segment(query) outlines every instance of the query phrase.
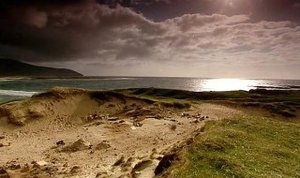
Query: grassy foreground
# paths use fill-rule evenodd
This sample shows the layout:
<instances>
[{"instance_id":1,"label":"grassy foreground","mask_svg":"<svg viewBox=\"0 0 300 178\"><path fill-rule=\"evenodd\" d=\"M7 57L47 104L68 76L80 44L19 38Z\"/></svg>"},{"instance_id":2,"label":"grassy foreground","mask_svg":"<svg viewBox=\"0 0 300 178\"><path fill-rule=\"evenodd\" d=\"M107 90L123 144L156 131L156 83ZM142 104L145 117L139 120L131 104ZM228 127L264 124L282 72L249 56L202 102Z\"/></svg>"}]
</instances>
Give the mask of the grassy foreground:
<instances>
[{"instance_id":1,"label":"grassy foreground","mask_svg":"<svg viewBox=\"0 0 300 178\"><path fill-rule=\"evenodd\" d=\"M182 177L186 178L205 177L300 177L300 123L297 121L290 121L259 117L240 117L217 121L211 121L206 124L203 134L196 137L194 143L185 148L178 153L180 159L171 166L163 177Z\"/></svg>"}]
</instances>

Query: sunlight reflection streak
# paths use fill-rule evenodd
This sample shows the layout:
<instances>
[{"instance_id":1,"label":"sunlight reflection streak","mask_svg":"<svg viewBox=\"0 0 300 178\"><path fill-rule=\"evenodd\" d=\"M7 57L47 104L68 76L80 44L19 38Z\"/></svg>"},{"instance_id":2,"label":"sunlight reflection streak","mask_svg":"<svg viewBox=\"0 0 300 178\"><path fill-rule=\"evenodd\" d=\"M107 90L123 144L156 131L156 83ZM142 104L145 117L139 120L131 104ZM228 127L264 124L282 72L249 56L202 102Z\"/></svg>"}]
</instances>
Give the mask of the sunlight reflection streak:
<instances>
[{"instance_id":1,"label":"sunlight reflection streak","mask_svg":"<svg viewBox=\"0 0 300 178\"><path fill-rule=\"evenodd\" d=\"M200 83L198 84L198 88L202 88L202 91L231 91L239 89L241 90L245 90L247 91L251 89L253 89L256 87L252 87L257 85L257 81L253 80L232 79L211 79L209 80L204 81L206 82Z\"/></svg>"}]
</instances>

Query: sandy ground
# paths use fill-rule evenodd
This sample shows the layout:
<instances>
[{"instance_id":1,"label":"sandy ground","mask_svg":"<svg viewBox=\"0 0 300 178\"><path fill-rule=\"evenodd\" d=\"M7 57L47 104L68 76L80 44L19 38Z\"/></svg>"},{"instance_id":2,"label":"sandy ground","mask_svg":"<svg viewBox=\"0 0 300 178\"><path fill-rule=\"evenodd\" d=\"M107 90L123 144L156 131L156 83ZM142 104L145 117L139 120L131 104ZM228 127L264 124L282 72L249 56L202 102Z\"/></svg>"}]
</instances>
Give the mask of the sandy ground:
<instances>
[{"instance_id":1,"label":"sandy ground","mask_svg":"<svg viewBox=\"0 0 300 178\"><path fill-rule=\"evenodd\" d=\"M0 177L102 177L154 177L154 170L163 156L172 148L197 134L206 120L222 118L240 114L240 111L216 104L192 104L191 108L180 109L165 107L157 103L150 103L146 101L134 98L117 96L109 94L100 94L100 96L92 97L85 91L55 91L55 94L51 93L25 101L12 103L0 106Z\"/></svg>"}]
</instances>

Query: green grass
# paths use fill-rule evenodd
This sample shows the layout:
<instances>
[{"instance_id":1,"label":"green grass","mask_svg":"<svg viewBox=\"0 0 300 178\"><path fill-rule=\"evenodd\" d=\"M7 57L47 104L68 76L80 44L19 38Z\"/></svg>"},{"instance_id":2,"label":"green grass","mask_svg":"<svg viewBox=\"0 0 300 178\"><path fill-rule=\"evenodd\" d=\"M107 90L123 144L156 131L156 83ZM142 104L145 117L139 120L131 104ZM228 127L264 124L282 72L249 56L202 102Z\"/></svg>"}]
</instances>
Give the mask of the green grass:
<instances>
[{"instance_id":1,"label":"green grass","mask_svg":"<svg viewBox=\"0 0 300 178\"><path fill-rule=\"evenodd\" d=\"M171 98L178 99L195 100L199 101L200 100L224 100L228 101L247 102L276 102L287 101L300 102L300 91L292 91L270 90L253 90L248 92L244 91L236 91L214 92L197 92L178 90L165 89L153 88L135 88L131 89L127 89L117 90L115 91L130 95L141 96L145 97L146 96L156 98Z\"/></svg>"},{"instance_id":2,"label":"green grass","mask_svg":"<svg viewBox=\"0 0 300 178\"><path fill-rule=\"evenodd\" d=\"M300 177L300 123L274 119L258 117L241 117L216 121L211 121L207 123L204 129L204 133L195 138L195 142L179 152L180 161L175 162L173 166L167 170L166 177L180 177L184 178L209 177Z\"/></svg>"},{"instance_id":3,"label":"green grass","mask_svg":"<svg viewBox=\"0 0 300 178\"><path fill-rule=\"evenodd\" d=\"M163 106L167 107L171 107L179 109L191 108L192 101L191 100L183 99L172 97L168 97L156 95L138 94L136 94L132 93L131 89L125 89L123 90L114 90L118 93L120 93L126 96L140 98L138 99L143 99L155 102L162 105ZM199 101L196 102L199 103ZM138 90L140 89L135 89Z\"/></svg>"}]
</instances>

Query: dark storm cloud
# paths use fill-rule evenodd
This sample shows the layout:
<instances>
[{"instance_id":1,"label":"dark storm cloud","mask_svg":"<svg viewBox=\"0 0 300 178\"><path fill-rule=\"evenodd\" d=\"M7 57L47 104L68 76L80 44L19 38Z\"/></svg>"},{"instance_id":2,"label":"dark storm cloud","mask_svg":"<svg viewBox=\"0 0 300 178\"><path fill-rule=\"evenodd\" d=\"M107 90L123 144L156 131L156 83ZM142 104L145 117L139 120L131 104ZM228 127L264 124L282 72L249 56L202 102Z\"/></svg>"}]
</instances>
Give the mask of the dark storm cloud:
<instances>
[{"instance_id":1,"label":"dark storm cloud","mask_svg":"<svg viewBox=\"0 0 300 178\"><path fill-rule=\"evenodd\" d=\"M64 6L53 6L59 4L52 4L52 6L37 6L33 5L29 7L25 6L7 6L7 16L3 16L0 25L0 36L1 44L0 53L2 56L13 57L17 54L28 60L70 60L81 57L90 58L97 56L99 48L108 48L111 40L116 40L113 38L121 34L130 39L129 35L137 33L150 34L163 33L163 29L154 23L126 8L118 7L112 9L92 1L85 0L74 4L69 4L66 2L58 2ZM137 25L139 27L138 32L132 31ZM122 28L130 31L122 31ZM114 46L109 47L114 48Z\"/></svg>"},{"instance_id":2,"label":"dark storm cloud","mask_svg":"<svg viewBox=\"0 0 300 178\"><path fill-rule=\"evenodd\" d=\"M36 0L24 1L1 1L0 24L0 57L7 57L25 60L34 63L41 63L52 66L61 66L74 68L85 74L99 75L99 71L106 71L105 75L116 75L121 71L128 75L137 75L145 70L151 74L185 74L187 70L195 76L205 73L208 68L220 69L219 73L226 69L223 65L229 65L229 69L242 64L246 66L257 65L280 65L284 64L294 66L294 70L299 66L300 48L300 27L298 22L299 4L291 0L170 0L133 1L129 3L120 2L130 8L117 5L108 1L97 0L63 1L40 1ZM180 66L185 66L185 70L181 70ZM194 66L204 67L200 70Z\"/></svg>"}]
</instances>

